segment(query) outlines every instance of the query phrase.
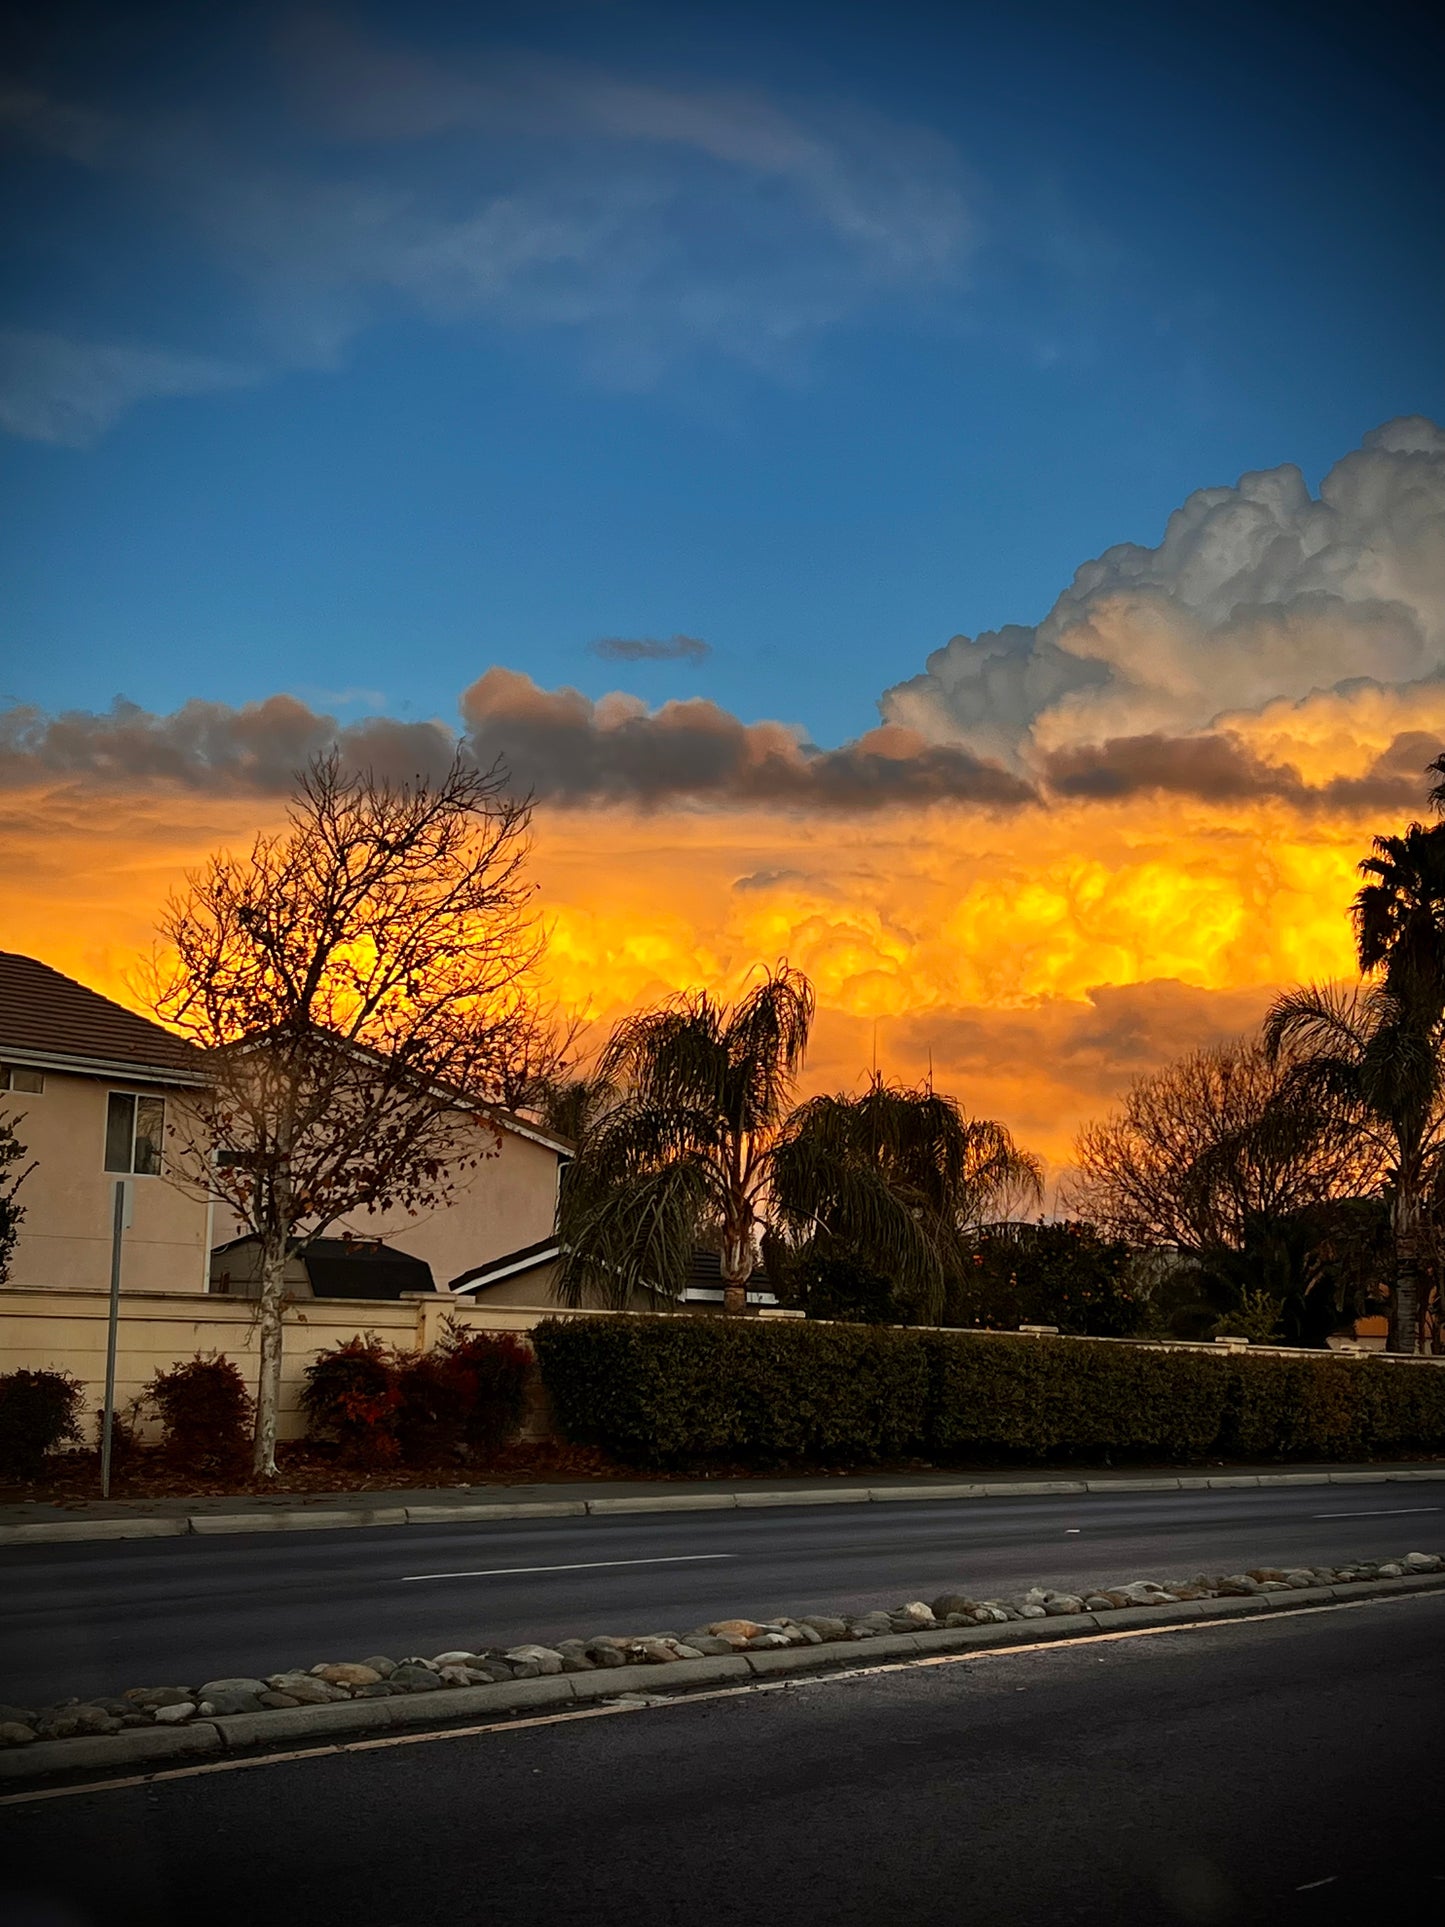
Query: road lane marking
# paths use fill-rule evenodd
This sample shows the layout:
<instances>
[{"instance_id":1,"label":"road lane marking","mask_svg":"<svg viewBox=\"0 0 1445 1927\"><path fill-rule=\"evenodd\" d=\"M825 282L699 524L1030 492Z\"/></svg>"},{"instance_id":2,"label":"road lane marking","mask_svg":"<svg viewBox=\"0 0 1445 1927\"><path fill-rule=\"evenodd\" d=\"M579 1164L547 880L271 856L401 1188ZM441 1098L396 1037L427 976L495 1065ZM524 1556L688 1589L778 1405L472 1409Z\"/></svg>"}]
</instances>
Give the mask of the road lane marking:
<instances>
[{"instance_id":1,"label":"road lane marking","mask_svg":"<svg viewBox=\"0 0 1445 1927\"><path fill-rule=\"evenodd\" d=\"M1355 1510L1312 1515L1317 1520L1327 1519L1378 1516L1403 1516L1407 1514L1430 1513L1438 1513L1445 1508L1428 1506L1422 1507L1383 1509Z\"/></svg>"},{"instance_id":2,"label":"road lane marking","mask_svg":"<svg viewBox=\"0 0 1445 1927\"><path fill-rule=\"evenodd\" d=\"M627 1567L669 1563L687 1563L733 1559L738 1556L729 1552L697 1555L680 1555L496 1569L484 1569L433 1574L403 1576L399 1582L406 1583L486 1576L506 1576L597 1569L607 1567Z\"/></svg>"}]
</instances>

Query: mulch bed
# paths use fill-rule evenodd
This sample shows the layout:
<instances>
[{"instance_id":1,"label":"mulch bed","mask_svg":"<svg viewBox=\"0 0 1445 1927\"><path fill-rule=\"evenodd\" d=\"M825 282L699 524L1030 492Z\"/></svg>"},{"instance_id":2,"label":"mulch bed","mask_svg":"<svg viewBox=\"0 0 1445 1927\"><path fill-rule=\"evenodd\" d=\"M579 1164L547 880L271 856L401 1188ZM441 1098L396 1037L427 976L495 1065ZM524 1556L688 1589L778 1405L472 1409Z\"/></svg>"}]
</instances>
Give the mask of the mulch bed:
<instances>
[{"instance_id":1,"label":"mulch bed","mask_svg":"<svg viewBox=\"0 0 1445 1927\"><path fill-rule=\"evenodd\" d=\"M545 1442L512 1446L485 1461L461 1467L456 1463L366 1469L341 1460L332 1452L306 1444L280 1444L277 1454L278 1472L274 1479L257 1479L247 1472L200 1475L177 1467L158 1449L139 1449L112 1466L111 1499L136 1500L346 1492L573 1482L645 1476L618 1465L598 1450ZM77 1504L99 1499L99 1452L87 1450L54 1454L40 1476L26 1483L0 1482L0 1503Z\"/></svg>"}]
</instances>

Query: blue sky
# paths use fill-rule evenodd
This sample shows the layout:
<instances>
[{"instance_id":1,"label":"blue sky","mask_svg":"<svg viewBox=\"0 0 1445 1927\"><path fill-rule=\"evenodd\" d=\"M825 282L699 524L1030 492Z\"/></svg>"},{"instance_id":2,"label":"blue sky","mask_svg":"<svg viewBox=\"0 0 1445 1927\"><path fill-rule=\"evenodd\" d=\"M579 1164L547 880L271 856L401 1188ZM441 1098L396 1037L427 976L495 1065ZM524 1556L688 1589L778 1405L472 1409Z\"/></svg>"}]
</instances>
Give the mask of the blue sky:
<instances>
[{"instance_id":1,"label":"blue sky","mask_svg":"<svg viewBox=\"0 0 1445 1927\"><path fill-rule=\"evenodd\" d=\"M1368 430L1393 415L1445 413L1440 245L1445 138L1427 88L1441 50L1387 5L1341 17L1306 8L660 6L538 3L505 7L226 8L58 7L10 35L0 117L9 147L0 203L12 266L0 311L2 701L98 710L118 694L160 712L198 695L235 704L286 690L342 715L452 716L458 691L495 663L592 694L705 695L745 718L782 717L831 745L871 725L877 697L957 632L1039 621L1080 562L1121 539L1153 544L1191 489L1292 460L1311 484ZM712 653L658 661L603 659L591 644L700 637Z\"/></svg>"}]
</instances>

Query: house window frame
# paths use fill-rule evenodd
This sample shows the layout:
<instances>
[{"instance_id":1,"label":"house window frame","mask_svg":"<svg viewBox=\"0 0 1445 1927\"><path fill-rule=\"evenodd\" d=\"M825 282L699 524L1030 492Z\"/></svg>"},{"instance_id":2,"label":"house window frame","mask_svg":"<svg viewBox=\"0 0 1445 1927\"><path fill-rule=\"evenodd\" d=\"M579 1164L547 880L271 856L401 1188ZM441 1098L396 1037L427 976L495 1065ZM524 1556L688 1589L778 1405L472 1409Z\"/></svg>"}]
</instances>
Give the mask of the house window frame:
<instances>
[{"instance_id":1,"label":"house window frame","mask_svg":"<svg viewBox=\"0 0 1445 1927\"><path fill-rule=\"evenodd\" d=\"M0 1093L30 1096L45 1094L45 1077L42 1071L31 1066L4 1064L0 1066ZM28 1083L16 1083L17 1078L34 1080Z\"/></svg>"},{"instance_id":2,"label":"house window frame","mask_svg":"<svg viewBox=\"0 0 1445 1927\"><path fill-rule=\"evenodd\" d=\"M154 1092L110 1088L107 1092L103 1145L103 1167L108 1176L161 1176L165 1125L165 1097ZM158 1129L141 1134L142 1107L153 1107ZM129 1104L129 1127L117 1127L117 1102ZM150 1154L148 1162L137 1164L137 1148L141 1142L148 1144ZM121 1154L116 1141L125 1130L125 1151ZM112 1160L123 1154L127 1162L117 1163Z\"/></svg>"}]
</instances>

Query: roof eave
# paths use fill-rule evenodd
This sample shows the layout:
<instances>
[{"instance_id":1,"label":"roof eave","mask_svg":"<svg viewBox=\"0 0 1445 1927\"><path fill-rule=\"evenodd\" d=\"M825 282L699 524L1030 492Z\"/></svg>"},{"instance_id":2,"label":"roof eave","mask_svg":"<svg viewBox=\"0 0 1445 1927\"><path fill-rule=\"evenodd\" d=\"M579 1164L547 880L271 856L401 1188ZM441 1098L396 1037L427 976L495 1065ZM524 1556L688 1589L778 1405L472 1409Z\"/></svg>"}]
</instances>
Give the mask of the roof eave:
<instances>
[{"instance_id":1,"label":"roof eave","mask_svg":"<svg viewBox=\"0 0 1445 1927\"><path fill-rule=\"evenodd\" d=\"M130 1082L164 1084L184 1088L204 1088L209 1081L203 1072L134 1062L126 1060L7 1045L0 1041L0 1056L6 1064Z\"/></svg>"}]
</instances>

